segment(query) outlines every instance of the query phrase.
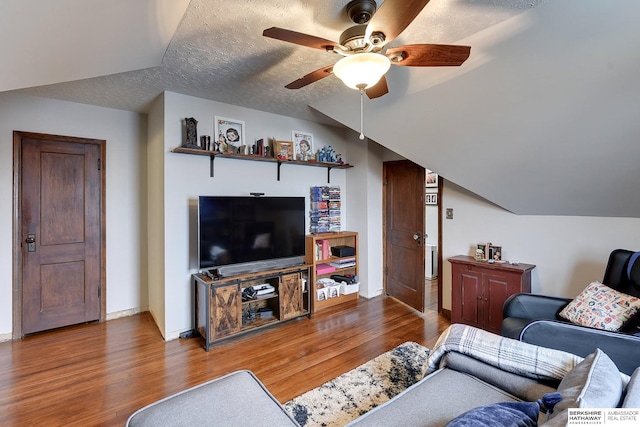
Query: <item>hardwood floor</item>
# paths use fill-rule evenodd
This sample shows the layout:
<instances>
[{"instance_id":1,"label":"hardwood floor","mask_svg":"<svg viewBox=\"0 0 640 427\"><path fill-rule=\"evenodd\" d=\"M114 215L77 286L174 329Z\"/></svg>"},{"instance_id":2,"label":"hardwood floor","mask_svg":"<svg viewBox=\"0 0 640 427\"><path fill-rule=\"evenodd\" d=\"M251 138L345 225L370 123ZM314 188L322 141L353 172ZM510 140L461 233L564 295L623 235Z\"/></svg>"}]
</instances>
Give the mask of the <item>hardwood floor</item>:
<instances>
[{"instance_id":1,"label":"hardwood floor","mask_svg":"<svg viewBox=\"0 0 640 427\"><path fill-rule=\"evenodd\" d=\"M437 310L438 302L438 283L437 278L433 279L425 279L425 283L424 298L425 296L424 305L425 311L430 310Z\"/></svg>"},{"instance_id":2,"label":"hardwood floor","mask_svg":"<svg viewBox=\"0 0 640 427\"><path fill-rule=\"evenodd\" d=\"M406 341L414 341L431 348L439 335L450 323L432 309L422 314L391 298L382 296L370 300L362 299L317 313L310 319L305 318L225 341L205 353L201 337L164 342L149 313L118 319L103 323L85 324L27 337L21 341L0 343L0 426L60 425L93 426L124 425L129 415L140 407L184 389L239 369L248 369L254 372L279 401L284 402L337 376Z\"/></svg>"}]
</instances>

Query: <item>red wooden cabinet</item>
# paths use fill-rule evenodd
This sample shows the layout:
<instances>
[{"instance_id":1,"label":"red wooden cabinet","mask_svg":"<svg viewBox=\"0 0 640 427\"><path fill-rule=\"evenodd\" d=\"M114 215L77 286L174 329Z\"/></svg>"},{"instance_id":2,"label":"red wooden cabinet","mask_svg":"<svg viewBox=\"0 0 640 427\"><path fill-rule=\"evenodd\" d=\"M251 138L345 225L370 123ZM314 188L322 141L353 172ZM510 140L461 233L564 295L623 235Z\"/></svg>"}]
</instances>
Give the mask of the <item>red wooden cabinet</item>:
<instances>
[{"instance_id":1,"label":"red wooden cabinet","mask_svg":"<svg viewBox=\"0 0 640 427\"><path fill-rule=\"evenodd\" d=\"M512 294L531 291L531 272L536 265L522 263L515 265L504 263L491 264L486 261L477 261L471 256L457 256L448 259L452 266L452 323L463 323L490 331L499 334L502 320L502 310L505 300Z\"/></svg>"}]
</instances>

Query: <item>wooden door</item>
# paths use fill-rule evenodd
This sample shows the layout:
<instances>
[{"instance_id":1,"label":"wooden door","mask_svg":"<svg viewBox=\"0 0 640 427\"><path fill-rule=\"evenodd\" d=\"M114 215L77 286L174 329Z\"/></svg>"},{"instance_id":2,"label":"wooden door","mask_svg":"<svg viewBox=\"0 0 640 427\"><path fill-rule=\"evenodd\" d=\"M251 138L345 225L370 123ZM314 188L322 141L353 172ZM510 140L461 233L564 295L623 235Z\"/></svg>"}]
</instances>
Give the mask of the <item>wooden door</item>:
<instances>
[{"instance_id":1,"label":"wooden door","mask_svg":"<svg viewBox=\"0 0 640 427\"><path fill-rule=\"evenodd\" d=\"M103 315L104 255L103 171L100 163L105 141L16 132L14 136L18 176L17 182L19 230L14 238L15 250L20 252L21 270L20 281L21 299L14 299L14 310L19 310L21 315L18 324L21 335L101 319Z\"/></svg>"},{"instance_id":2,"label":"wooden door","mask_svg":"<svg viewBox=\"0 0 640 427\"><path fill-rule=\"evenodd\" d=\"M425 223L425 169L409 161L384 162L384 199L385 219L384 278L386 293L420 311L424 311L425 257L424 241Z\"/></svg>"},{"instance_id":3,"label":"wooden door","mask_svg":"<svg viewBox=\"0 0 640 427\"><path fill-rule=\"evenodd\" d=\"M210 325L212 338L216 339L235 334L241 331L242 323L242 296L239 284L235 284L215 287L212 291L212 297L210 308L210 317L212 324Z\"/></svg>"},{"instance_id":4,"label":"wooden door","mask_svg":"<svg viewBox=\"0 0 640 427\"><path fill-rule=\"evenodd\" d=\"M503 318L503 305L507 298L512 294L518 292L519 288L513 289L513 282L518 283L519 277L515 274L488 270L484 275L484 285L483 296L484 312L483 327L487 330L499 334Z\"/></svg>"},{"instance_id":5,"label":"wooden door","mask_svg":"<svg viewBox=\"0 0 640 427\"><path fill-rule=\"evenodd\" d=\"M452 323L462 323L482 328L483 326L483 273L463 265L453 269L452 274L454 278L452 282Z\"/></svg>"}]
</instances>

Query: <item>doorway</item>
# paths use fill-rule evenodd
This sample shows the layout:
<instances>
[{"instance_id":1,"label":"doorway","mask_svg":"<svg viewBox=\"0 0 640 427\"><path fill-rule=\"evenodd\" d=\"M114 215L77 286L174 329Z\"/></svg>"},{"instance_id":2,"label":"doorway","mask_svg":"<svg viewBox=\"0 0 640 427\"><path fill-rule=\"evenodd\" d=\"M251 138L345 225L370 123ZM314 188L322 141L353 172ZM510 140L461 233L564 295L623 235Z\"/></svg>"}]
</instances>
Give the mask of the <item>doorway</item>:
<instances>
[{"instance_id":1,"label":"doorway","mask_svg":"<svg viewBox=\"0 0 640 427\"><path fill-rule=\"evenodd\" d=\"M105 278L105 178L104 157L106 141L101 140L14 131L14 135L13 286L13 338L18 339L27 334L90 321L102 320L106 317Z\"/></svg>"},{"instance_id":2,"label":"doorway","mask_svg":"<svg viewBox=\"0 0 640 427\"><path fill-rule=\"evenodd\" d=\"M425 273L426 277L425 284L425 307L434 310L442 314L442 259L440 253L440 249L442 246L442 240L441 236L442 232L442 203L441 199L443 180L437 173L427 170L425 191L426 231L425 239L426 243L425 247L426 251L425 258Z\"/></svg>"}]
</instances>

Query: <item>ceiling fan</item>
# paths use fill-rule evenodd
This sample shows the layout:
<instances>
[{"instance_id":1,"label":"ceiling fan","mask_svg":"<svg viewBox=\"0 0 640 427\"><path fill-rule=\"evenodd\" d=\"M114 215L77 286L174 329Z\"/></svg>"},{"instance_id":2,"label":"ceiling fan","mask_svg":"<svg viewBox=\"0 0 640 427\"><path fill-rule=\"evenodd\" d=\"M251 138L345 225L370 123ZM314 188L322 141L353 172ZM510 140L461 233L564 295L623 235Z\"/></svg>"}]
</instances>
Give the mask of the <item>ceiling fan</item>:
<instances>
[{"instance_id":1,"label":"ceiling fan","mask_svg":"<svg viewBox=\"0 0 640 427\"><path fill-rule=\"evenodd\" d=\"M365 92L371 100L389 93L385 75L391 64L401 66L460 66L469 56L471 47L465 46L430 44L412 44L391 48L387 45L403 32L430 0L385 0L376 12L377 6L375 0L353 0L346 5L347 15L356 25L349 28L341 34L339 43L322 38L290 30L274 27L264 30L263 36L342 55L341 59L334 64L316 70L286 85L290 89L299 89L335 73L347 86Z\"/></svg>"}]
</instances>

